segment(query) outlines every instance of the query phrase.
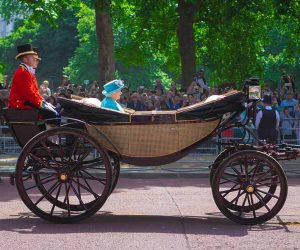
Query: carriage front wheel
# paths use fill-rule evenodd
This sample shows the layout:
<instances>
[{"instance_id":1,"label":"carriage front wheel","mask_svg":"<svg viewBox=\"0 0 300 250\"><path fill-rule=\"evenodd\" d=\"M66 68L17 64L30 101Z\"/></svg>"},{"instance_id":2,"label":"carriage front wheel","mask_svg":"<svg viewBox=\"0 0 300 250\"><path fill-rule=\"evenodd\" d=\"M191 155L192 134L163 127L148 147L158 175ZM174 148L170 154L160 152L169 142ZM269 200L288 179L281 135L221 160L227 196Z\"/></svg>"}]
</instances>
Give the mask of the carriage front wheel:
<instances>
[{"instance_id":1,"label":"carriage front wheel","mask_svg":"<svg viewBox=\"0 0 300 250\"><path fill-rule=\"evenodd\" d=\"M110 194L112 182L112 169L108 155L92 136L81 130L70 128L56 128L42 132L30 140L23 149L19 157L16 168L16 186L21 197L26 206L34 213L42 218L52 222L63 223L70 223L78 221L88 217L97 212L103 205Z\"/></svg>"},{"instance_id":2,"label":"carriage front wheel","mask_svg":"<svg viewBox=\"0 0 300 250\"><path fill-rule=\"evenodd\" d=\"M213 180L212 187L213 196L217 206L224 215L233 221L238 223L251 225L266 222L272 218L280 211L284 204L287 196L287 182L285 174L280 164L272 157L262 152L251 150L244 150L232 154L223 161L216 170Z\"/></svg>"}]
</instances>

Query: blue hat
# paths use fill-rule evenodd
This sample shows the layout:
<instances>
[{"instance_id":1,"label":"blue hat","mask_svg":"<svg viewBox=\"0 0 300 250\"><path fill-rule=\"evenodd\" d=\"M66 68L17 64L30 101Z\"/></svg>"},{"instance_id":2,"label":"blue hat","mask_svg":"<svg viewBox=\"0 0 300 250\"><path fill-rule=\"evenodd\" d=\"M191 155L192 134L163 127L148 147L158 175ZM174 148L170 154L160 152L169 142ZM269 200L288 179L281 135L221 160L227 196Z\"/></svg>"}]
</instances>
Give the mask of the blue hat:
<instances>
[{"instance_id":1,"label":"blue hat","mask_svg":"<svg viewBox=\"0 0 300 250\"><path fill-rule=\"evenodd\" d=\"M114 80L112 81L111 81L107 83L103 86L104 88L104 90L102 92L103 95L108 96L121 90L124 86L123 82L120 80Z\"/></svg>"}]
</instances>

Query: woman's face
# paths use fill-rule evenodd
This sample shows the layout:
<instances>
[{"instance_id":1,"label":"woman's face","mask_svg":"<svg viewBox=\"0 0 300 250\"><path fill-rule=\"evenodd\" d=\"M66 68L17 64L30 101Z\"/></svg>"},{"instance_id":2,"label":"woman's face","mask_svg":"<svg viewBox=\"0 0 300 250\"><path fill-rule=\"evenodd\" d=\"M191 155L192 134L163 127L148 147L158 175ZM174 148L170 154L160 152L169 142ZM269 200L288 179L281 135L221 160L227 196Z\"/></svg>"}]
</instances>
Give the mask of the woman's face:
<instances>
[{"instance_id":1,"label":"woman's face","mask_svg":"<svg viewBox=\"0 0 300 250\"><path fill-rule=\"evenodd\" d=\"M115 101L120 99L121 93L122 95L121 91L118 91L114 93L109 96L111 99L115 100Z\"/></svg>"}]
</instances>

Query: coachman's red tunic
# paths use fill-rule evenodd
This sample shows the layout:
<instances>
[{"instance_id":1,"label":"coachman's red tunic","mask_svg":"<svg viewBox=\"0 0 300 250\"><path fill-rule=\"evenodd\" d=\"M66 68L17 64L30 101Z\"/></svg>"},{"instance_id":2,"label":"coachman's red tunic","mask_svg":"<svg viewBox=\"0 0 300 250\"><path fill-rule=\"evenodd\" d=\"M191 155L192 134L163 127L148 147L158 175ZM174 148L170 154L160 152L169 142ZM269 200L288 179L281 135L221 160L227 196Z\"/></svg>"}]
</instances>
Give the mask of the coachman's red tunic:
<instances>
[{"instance_id":1,"label":"coachman's red tunic","mask_svg":"<svg viewBox=\"0 0 300 250\"><path fill-rule=\"evenodd\" d=\"M25 65L21 64L16 71L13 78L12 83L12 84L9 96L9 102L8 104L9 108L27 109L31 109L34 108L26 103L30 102L33 105L40 108L43 98L39 93L37 81L35 76L29 72Z\"/></svg>"}]
</instances>

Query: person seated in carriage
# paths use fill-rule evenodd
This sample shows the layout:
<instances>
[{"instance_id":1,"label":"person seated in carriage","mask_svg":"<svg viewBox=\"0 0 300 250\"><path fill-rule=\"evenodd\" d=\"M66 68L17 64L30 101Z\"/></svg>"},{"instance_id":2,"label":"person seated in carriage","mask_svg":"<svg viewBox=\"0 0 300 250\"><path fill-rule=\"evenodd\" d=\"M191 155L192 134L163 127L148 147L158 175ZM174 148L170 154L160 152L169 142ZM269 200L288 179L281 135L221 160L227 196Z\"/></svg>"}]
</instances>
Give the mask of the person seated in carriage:
<instances>
[{"instance_id":1,"label":"person seated in carriage","mask_svg":"<svg viewBox=\"0 0 300 250\"><path fill-rule=\"evenodd\" d=\"M8 107L15 109L38 109L40 114L43 119L55 119L59 116L53 105L44 100L44 99L39 92L37 81L35 74L35 70L41 60L38 55L38 48L33 48L31 44L25 44L17 47L17 51L18 53L15 58L20 60L21 63L15 72L13 77L11 89L9 95Z\"/></svg>"},{"instance_id":2,"label":"person seated in carriage","mask_svg":"<svg viewBox=\"0 0 300 250\"><path fill-rule=\"evenodd\" d=\"M121 93L122 95L121 91L124 87L125 86L121 80L114 80L107 83L103 86L104 90L103 89L102 94L106 97L101 101L103 102L100 101L96 98L84 98L78 101L81 103L89 106L100 107L108 109L115 110L120 112L125 113L125 112L121 105L116 101L120 99Z\"/></svg>"},{"instance_id":3,"label":"person seated in carriage","mask_svg":"<svg viewBox=\"0 0 300 250\"><path fill-rule=\"evenodd\" d=\"M124 83L120 80L114 80L107 83L103 86L104 90L103 89L102 94L106 97L102 100L101 105L101 107L110 109L115 110L120 112L125 113L124 109L121 106L117 101L118 100L119 100L122 93L121 92L121 91L124 87Z\"/></svg>"}]
</instances>

